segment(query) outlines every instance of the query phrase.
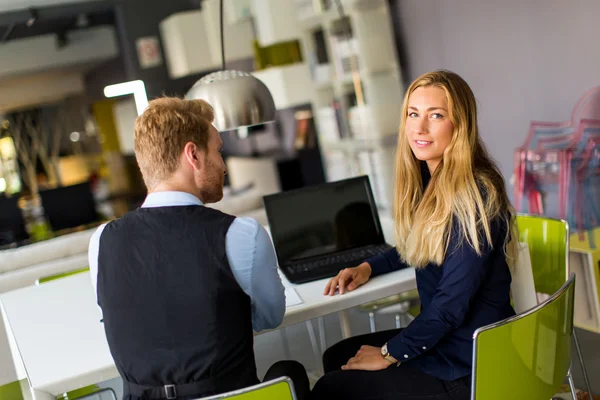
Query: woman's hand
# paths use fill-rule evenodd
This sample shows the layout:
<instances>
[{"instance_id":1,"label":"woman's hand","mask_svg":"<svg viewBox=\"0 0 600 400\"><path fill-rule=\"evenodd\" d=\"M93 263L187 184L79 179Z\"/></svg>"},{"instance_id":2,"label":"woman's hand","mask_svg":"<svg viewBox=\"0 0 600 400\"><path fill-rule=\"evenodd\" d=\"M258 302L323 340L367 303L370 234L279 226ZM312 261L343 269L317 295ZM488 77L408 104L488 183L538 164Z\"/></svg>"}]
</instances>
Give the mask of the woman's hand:
<instances>
[{"instance_id":1,"label":"woman's hand","mask_svg":"<svg viewBox=\"0 0 600 400\"><path fill-rule=\"evenodd\" d=\"M381 352L381 348L371 346L363 345L354 357L349 359L346 365L341 367L342 370L356 370L375 371L382 370L389 367L391 364L382 357Z\"/></svg>"},{"instance_id":2,"label":"woman's hand","mask_svg":"<svg viewBox=\"0 0 600 400\"><path fill-rule=\"evenodd\" d=\"M344 294L345 290L352 291L369 280L371 273L371 266L366 262L364 262L355 268L347 268L340 271L337 276L331 279L327 284L323 293L325 295L334 295L336 289L339 288L339 293Z\"/></svg>"}]
</instances>

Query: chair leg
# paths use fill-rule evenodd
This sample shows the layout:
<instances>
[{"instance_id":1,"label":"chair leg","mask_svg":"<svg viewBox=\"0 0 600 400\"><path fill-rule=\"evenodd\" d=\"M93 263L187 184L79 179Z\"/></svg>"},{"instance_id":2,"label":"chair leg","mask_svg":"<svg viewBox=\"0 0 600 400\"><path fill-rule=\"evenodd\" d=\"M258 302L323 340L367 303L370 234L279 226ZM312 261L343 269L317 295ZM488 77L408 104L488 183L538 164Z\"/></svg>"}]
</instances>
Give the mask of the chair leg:
<instances>
[{"instance_id":1,"label":"chair leg","mask_svg":"<svg viewBox=\"0 0 600 400\"><path fill-rule=\"evenodd\" d=\"M574 382L571 374L571 370L570 368L567 374L569 385L571 392L571 393L573 400L577 400L576 392Z\"/></svg>"},{"instance_id":2,"label":"chair leg","mask_svg":"<svg viewBox=\"0 0 600 400\"><path fill-rule=\"evenodd\" d=\"M306 323L311 344L315 358L317 367L321 374L324 374L323 366L321 356L321 352L318 345L313 325L312 320L308 320Z\"/></svg>"},{"instance_id":3,"label":"chair leg","mask_svg":"<svg viewBox=\"0 0 600 400\"><path fill-rule=\"evenodd\" d=\"M343 339L346 339L352 336L351 331L349 318L347 310L341 310L343 311L338 312L338 316L340 323L341 330Z\"/></svg>"},{"instance_id":4,"label":"chair leg","mask_svg":"<svg viewBox=\"0 0 600 400\"><path fill-rule=\"evenodd\" d=\"M286 360L291 360L292 358L288 340L285 328L278 329L282 342L284 354L284 356Z\"/></svg>"},{"instance_id":5,"label":"chair leg","mask_svg":"<svg viewBox=\"0 0 600 400\"><path fill-rule=\"evenodd\" d=\"M107 388L98 392L99 400L104 400L105 396L102 395L106 394L110 394L110 399L113 400L117 400L117 398L115 392L112 388Z\"/></svg>"},{"instance_id":6,"label":"chair leg","mask_svg":"<svg viewBox=\"0 0 600 400\"><path fill-rule=\"evenodd\" d=\"M584 379L584 380L588 394L589 392L589 397L590 399L594 399L593 393L591 389L591 387L584 362L581 350L575 329L573 331L573 335L576 351L578 355L579 361Z\"/></svg>"},{"instance_id":7,"label":"chair leg","mask_svg":"<svg viewBox=\"0 0 600 400\"><path fill-rule=\"evenodd\" d=\"M318 320L318 326L320 342L321 352L322 354L327 349L326 338L326 333L324 323L324 317L318 317L317 322Z\"/></svg>"},{"instance_id":8,"label":"chair leg","mask_svg":"<svg viewBox=\"0 0 600 400\"><path fill-rule=\"evenodd\" d=\"M113 400L117 400L116 394L114 390L111 388L110 388L106 391L110 392Z\"/></svg>"},{"instance_id":9,"label":"chair leg","mask_svg":"<svg viewBox=\"0 0 600 400\"><path fill-rule=\"evenodd\" d=\"M396 329L400 329L402 326L401 322L401 318L400 314L396 314L395 319Z\"/></svg>"},{"instance_id":10,"label":"chair leg","mask_svg":"<svg viewBox=\"0 0 600 400\"><path fill-rule=\"evenodd\" d=\"M369 312L369 316L370 330L371 333L375 333L376 331L375 319L375 315L373 312Z\"/></svg>"}]
</instances>

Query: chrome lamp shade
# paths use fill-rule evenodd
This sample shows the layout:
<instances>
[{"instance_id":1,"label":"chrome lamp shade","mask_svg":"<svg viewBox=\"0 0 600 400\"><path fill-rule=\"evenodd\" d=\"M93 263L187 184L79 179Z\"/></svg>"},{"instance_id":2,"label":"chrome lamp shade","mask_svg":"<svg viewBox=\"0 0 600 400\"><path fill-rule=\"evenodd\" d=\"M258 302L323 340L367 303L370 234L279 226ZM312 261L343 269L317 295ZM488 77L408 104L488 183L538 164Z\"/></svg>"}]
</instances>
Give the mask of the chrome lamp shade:
<instances>
[{"instance_id":1,"label":"chrome lamp shade","mask_svg":"<svg viewBox=\"0 0 600 400\"><path fill-rule=\"evenodd\" d=\"M186 95L186 99L201 99L207 101L214 109L214 126L221 132L245 127L273 122L275 118L276 110L273 98L269 90L263 82L246 72L231 70L222 70L205 76L196 82Z\"/></svg>"}]
</instances>

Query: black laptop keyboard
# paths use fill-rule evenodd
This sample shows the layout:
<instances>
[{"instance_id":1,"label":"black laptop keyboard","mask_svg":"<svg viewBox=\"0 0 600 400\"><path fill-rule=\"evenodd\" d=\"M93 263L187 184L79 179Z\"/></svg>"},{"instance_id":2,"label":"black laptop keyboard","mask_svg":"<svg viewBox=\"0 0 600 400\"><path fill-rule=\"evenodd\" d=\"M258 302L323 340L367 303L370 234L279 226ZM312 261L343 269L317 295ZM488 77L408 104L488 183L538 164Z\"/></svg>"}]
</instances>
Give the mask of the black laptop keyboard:
<instances>
[{"instance_id":1,"label":"black laptop keyboard","mask_svg":"<svg viewBox=\"0 0 600 400\"><path fill-rule=\"evenodd\" d=\"M286 267L287 272L293 277L292 281L306 281L318 279L328 276L332 276L336 275L338 271L344 268L357 266L368 258L383 252L391 248L388 244L379 244L360 248L346 252L321 258L310 260L304 260L288 264Z\"/></svg>"}]
</instances>

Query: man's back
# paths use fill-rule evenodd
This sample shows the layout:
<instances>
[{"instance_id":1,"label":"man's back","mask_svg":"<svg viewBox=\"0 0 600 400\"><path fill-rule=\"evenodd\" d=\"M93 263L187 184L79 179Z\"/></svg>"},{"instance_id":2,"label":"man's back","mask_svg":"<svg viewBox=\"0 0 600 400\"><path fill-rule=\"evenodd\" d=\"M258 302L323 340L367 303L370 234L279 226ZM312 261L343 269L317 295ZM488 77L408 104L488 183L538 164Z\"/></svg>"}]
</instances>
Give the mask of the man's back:
<instances>
[{"instance_id":1,"label":"man's back","mask_svg":"<svg viewBox=\"0 0 600 400\"><path fill-rule=\"evenodd\" d=\"M135 389L139 385L152 387L200 382L198 395L207 395L250 385L258 382L254 358L250 297L240 288L230 268L226 253L225 237L234 217L200 206L141 208L107 225L101 235L98 262L98 300L103 312L105 328L110 349L118 369L126 382Z\"/></svg>"}]
</instances>

